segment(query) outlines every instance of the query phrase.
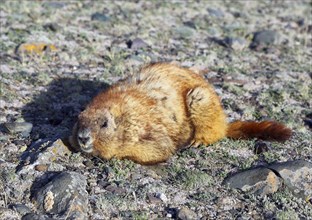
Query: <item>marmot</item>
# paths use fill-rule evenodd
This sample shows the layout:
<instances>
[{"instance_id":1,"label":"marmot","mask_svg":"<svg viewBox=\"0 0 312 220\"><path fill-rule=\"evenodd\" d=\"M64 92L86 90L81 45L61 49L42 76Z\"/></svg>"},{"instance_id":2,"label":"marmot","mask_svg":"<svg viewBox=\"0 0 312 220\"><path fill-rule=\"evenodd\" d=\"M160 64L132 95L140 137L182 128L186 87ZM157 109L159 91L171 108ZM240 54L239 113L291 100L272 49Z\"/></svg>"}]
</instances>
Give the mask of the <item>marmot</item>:
<instances>
[{"instance_id":1,"label":"marmot","mask_svg":"<svg viewBox=\"0 0 312 220\"><path fill-rule=\"evenodd\" d=\"M189 145L193 146L208 145L226 137L237 139L257 138L265 140L286 141L291 135L291 130L276 121L248 122L239 121L228 123L219 99L212 86L207 83L202 77L189 69L166 63L156 63L145 66L137 73L119 82L97 95L79 116L71 137L71 143L82 151L105 159L116 158L121 159L126 158L141 164L154 164L165 161L179 149Z\"/></svg>"}]
</instances>

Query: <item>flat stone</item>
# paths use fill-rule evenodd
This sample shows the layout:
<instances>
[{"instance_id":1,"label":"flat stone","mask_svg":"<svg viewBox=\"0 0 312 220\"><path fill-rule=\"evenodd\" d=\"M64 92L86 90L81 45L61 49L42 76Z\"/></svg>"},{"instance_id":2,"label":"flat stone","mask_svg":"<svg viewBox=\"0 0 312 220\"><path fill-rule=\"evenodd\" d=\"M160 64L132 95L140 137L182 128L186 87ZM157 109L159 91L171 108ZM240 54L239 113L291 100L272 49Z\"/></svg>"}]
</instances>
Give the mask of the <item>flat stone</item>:
<instances>
[{"instance_id":1,"label":"flat stone","mask_svg":"<svg viewBox=\"0 0 312 220\"><path fill-rule=\"evenodd\" d=\"M64 217L68 216L68 219L87 219L88 195L86 188L87 182L85 177L80 174L72 172L62 172L57 174L46 184L42 187L35 191L32 197L36 204L37 208L44 214L55 214L60 215Z\"/></svg>"},{"instance_id":2,"label":"flat stone","mask_svg":"<svg viewBox=\"0 0 312 220\"><path fill-rule=\"evenodd\" d=\"M312 197L312 163L302 160L297 160L293 161L289 161L281 163L277 163L269 165L268 167L278 173L283 180L287 187L288 187L297 195L305 199L310 198Z\"/></svg>"},{"instance_id":3,"label":"flat stone","mask_svg":"<svg viewBox=\"0 0 312 220\"><path fill-rule=\"evenodd\" d=\"M184 26L186 25L182 26L181 26L174 29L176 36L177 34L180 38L187 39L192 37L194 33L194 29L188 26Z\"/></svg>"},{"instance_id":4,"label":"flat stone","mask_svg":"<svg viewBox=\"0 0 312 220\"><path fill-rule=\"evenodd\" d=\"M25 215L22 217L22 220L53 220L53 218L51 218L45 215L42 215L33 213L29 213Z\"/></svg>"},{"instance_id":5,"label":"flat stone","mask_svg":"<svg viewBox=\"0 0 312 220\"><path fill-rule=\"evenodd\" d=\"M104 22L109 21L110 19L109 17L102 13L98 12L95 13L91 15L91 20L99 21Z\"/></svg>"},{"instance_id":6,"label":"flat stone","mask_svg":"<svg viewBox=\"0 0 312 220\"><path fill-rule=\"evenodd\" d=\"M184 207L180 209L177 214L178 219L185 220L190 220L197 219L197 217L196 213L188 208Z\"/></svg>"},{"instance_id":7,"label":"flat stone","mask_svg":"<svg viewBox=\"0 0 312 220\"><path fill-rule=\"evenodd\" d=\"M17 212L21 215L24 215L28 213L31 213L31 209L30 208L23 204L11 204L10 206L9 204L9 208Z\"/></svg>"},{"instance_id":8,"label":"flat stone","mask_svg":"<svg viewBox=\"0 0 312 220\"><path fill-rule=\"evenodd\" d=\"M32 131L33 125L32 123L26 122L15 122L11 123L3 123L4 127L8 133L13 134L19 133L23 135L24 136L29 136L30 132Z\"/></svg>"},{"instance_id":9,"label":"flat stone","mask_svg":"<svg viewBox=\"0 0 312 220\"><path fill-rule=\"evenodd\" d=\"M15 211L10 209L0 207L0 219L7 220L13 220L20 219L20 218L19 214Z\"/></svg>"},{"instance_id":10,"label":"flat stone","mask_svg":"<svg viewBox=\"0 0 312 220\"><path fill-rule=\"evenodd\" d=\"M148 45L147 43L140 38L136 38L133 40L129 40L127 43L128 48L134 49L135 50L147 47Z\"/></svg>"},{"instance_id":11,"label":"flat stone","mask_svg":"<svg viewBox=\"0 0 312 220\"><path fill-rule=\"evenodd\" d=\"M231 48L236 51L241 51L247 47L247 42L244 38L226 37L223 41L226 46Z\"/></svg>"},{"instance_id":12,"label":"flat stone","mask_svg":"<svg viewBox=\"0 0 312 220\"><path fill-rule=\"evenodd\" d=\"M214 17L220 18L224 17L224 13L219 9L209 8L207 10L210 15Z\"/></svg>"},{"instance_id":13,"label":"flat stone","mask_svg":"<svg viewBox=\"0 0 312 220\"><path fill-rule=\"evenodd\" d=\"M26 173L30 170L34 170L37 165L43 164L47 166L49 171L56 171L60 171L60 166L54 166L52 165L56 160L58 157L67 158L72 153L64 143L61 139L57 139L57 140L53 142L52 140L45 139L43 140L39 140L34 143L22 154L20 159L21 161L17 168L18 173ZM57 170L53 170L53 167L58 169Z\"/></svg>"},{"instance_id":14,"label":"flat stone","mask_svg":"<svg viewBox=\"0 0 312 220\"><path fill-rule=\"evenodd\" d=\"M272 45L277 43L279 38L279 34L275 31L271 30L262 30L264 31L259 31L254 33L253 36L252 43L250 44L250 48L255 49L257 49L257 47L266 46Z\"/></svg>"},{"instance_id":15,"label":"flat stone","mask_svg":"<svg viewBox=\"0 0 312 220\"><path fill-rule=\"evenodd\" d=\"M281 184L279 178L280 177L277 177L273 171L264 167L260 167L258 168L252 169L241 172L229 177L224 180L223 184L233 188L241 189L242 191L247 192L263 195L271 194L277 191L279 187Z\"/></svg>"}]
</instances>

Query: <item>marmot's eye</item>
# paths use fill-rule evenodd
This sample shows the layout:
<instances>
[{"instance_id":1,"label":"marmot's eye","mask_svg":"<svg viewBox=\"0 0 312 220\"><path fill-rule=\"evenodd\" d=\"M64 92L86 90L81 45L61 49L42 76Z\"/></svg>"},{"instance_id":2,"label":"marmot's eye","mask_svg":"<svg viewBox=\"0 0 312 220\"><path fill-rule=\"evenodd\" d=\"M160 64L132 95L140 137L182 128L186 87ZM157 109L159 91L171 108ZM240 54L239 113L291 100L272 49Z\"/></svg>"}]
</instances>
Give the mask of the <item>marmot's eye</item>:
<instances>
[{"instance_id":1,"label":"marmot's eye","mask_svg":"<svg viewBox=\"0 0 312 220\"><path fill-rule=\"evenodd\" d=\"M101 128L106 128L108 124L108 122L106 120L101 126Z\"/></svg>"}]
</instances>

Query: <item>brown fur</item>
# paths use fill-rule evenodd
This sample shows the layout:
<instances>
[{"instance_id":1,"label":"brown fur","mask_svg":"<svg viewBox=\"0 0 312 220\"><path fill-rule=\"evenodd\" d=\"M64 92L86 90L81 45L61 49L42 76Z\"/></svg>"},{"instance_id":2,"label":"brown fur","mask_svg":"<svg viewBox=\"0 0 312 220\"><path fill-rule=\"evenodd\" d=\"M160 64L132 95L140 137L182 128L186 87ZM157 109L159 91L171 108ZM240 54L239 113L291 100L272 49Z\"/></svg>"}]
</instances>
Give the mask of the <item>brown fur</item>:
<instances>
[{"instance_id":1,"label":"brown fur","mask_svg":"<svg viewBox=\"0 0 312 220\"><path fill-rule=\"evenodd\" d=\"M194 146L211 144L227 136L235 139L244 138L257 138L284 141L290 137L291 131L283 125L276 122L267 121L261 122L236 122L228 124L219 99L212 87L200 76L188 69L165 63L157 63L144 66L140 72L125 79L96 96L80 115L77 123L74 128L71 142L81 150L108 159L113 157L121 159L126 158L142 164L153 164L165 161L180 148L190 144Z\"/></svg>"}]
</instances>

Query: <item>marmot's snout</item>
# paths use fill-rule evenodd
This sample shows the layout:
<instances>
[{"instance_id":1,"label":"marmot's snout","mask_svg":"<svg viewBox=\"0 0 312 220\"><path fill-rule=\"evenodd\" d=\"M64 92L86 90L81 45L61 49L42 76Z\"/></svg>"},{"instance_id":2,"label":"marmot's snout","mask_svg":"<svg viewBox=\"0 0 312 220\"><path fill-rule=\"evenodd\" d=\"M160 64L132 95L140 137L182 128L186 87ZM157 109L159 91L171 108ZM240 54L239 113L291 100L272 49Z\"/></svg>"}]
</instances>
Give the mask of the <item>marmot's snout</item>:
<instances>
[{"instance_id":1,"label":"marmot's snout","mask_svg":"<svg viewBox=\"0 0 312 220\"><path fill-rule=\"evenodd\" d=\"M89 128L85 128L83 129L79 129L77 136L77 141L82 151L89 153L92 152L93 148L93 142L91 134L91 130Z\"/></svg>"}]
</instances>

